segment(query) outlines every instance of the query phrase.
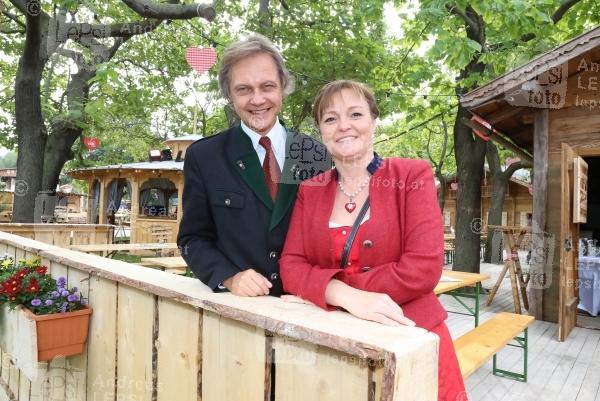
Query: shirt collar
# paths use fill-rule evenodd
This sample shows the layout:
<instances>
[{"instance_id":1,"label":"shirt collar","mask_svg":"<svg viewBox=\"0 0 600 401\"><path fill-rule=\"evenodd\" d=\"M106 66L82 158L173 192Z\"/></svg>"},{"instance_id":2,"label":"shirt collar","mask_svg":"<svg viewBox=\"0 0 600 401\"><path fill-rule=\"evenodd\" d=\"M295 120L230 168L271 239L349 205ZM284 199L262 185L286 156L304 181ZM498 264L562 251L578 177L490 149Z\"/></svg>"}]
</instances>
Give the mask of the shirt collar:
<instances>
[{"instance_id":1,"label":"shirt collar","mask_svg":"<svg viewBox=\"0 0 600 401\"><path fill-rule=\"evenodd\" d=\"M374 175L376 171L380 168L383 163L383 158L381 158L375 151L374 154L373 158L366 168L370 175ZM339 174L336 168L334 171L336 181L339 177Z\"/></svg>"},{"instance_id":2,"label":"shirt collar","mask_svg":"<svg viewBox=\"0 0 600 401\"><path fill-rule=\"evenodd\" d=\"M266 136L271 140L272 146L275 153L278 153L278 151L285 147L286 131L282 124L277 120L274 125L271 129ZM259 146L259 141L262 136L250 128L242 121L241 126L242 130L246 133L251 140L255 150L258 150Z\"/></svg>"}]
</instances>

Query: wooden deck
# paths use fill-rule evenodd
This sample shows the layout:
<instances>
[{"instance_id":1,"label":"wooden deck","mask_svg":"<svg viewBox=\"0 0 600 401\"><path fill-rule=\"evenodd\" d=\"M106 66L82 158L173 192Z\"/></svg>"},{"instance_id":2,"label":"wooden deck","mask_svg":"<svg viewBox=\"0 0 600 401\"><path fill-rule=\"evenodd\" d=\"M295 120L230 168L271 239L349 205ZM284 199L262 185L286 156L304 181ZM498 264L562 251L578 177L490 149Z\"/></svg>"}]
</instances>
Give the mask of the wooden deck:
<instances>
[{"instance_id":1,"label":"wooden deck","mask_svg":"<svg viewBox=\"0 0 600 401\"><path fill-rule=\"evenodd\" d=\"M529 330L529 359L528 382L522 383L492 375L492 361L488 362L466 380L466 384L470 401L588 401L600 400L600 331L576 327L565 342L557 342L557 324L535 320ZM509 278L505 279L490 308L483 306L480 321L485 321L495 314L502 311L513 312ZM522 368L522 350L514 347L507 347L498 354L498 368L517 370ZM473 321L471 317L450 313L447 323L453 339L473 328ZM483 287L488 289L492 287L501 269L500 265L482 264L481 273L489 273L492 277L483 283ZM459 309L460 305L449 296L441 296L441 301L449 309ZM481 299L485 301L485 294Z\"/></svg>"}]
</instances>

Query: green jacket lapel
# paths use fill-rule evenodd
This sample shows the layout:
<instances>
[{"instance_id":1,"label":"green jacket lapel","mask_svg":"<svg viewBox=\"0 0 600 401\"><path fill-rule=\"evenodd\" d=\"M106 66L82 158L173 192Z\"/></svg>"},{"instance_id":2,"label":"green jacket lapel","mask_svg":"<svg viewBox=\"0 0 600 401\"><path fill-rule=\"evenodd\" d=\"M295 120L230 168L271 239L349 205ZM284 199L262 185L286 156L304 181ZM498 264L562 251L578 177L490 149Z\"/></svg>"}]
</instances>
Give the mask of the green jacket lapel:
<instances>
[{"instance_id":1,"label":"green jacket lapel","mask_svg":"<svg viewBox=\"0 0 600 401\"><path fill-rule=\"evenodd\" d=\"M240 125L234 128L230 157L237 170L248 185L258 197L268 208L272 210L274 205L265 182L263 171L257 154L253 147L251 139L244 133Z\"/></svg>"}]
</instances>

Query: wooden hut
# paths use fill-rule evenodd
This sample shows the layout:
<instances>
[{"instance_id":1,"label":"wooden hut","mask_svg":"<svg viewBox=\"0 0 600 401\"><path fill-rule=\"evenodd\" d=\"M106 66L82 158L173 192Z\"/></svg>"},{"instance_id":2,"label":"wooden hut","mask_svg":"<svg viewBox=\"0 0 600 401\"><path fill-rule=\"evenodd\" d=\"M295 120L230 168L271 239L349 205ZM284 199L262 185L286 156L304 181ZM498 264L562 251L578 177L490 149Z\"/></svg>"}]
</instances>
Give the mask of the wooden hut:
<instances>
[{"instance_id":1,"label":"wooden hut","mask_svg":"<svg viewBox=\"0 0 600 401\"><path fill-rule=\"evenodd\" d=\"M469 93L461 98L461 105L483 120L466 122L468 126L478 126L479 135L484 135L522 154L534 155L533 185L533 253L529 285L530 311L536 318L559 323L559 340L564 340L577 323L577 307L579 302L578 257L578 241L580 230L597 240L600 233L600 196L597 185L590 185L588 193L582 179L587 174L591 179L600 175L600 167L597 161L600 156L600 27L590 31ZM585 171L582 161L588 161L590 171Z\"/></svg>"},{"instance_id":2,"label":"wooden hut","mask_svg":"<svg viewBox=\"0 0 600 401\"><path fill-rule=\"evenodd\" d=\"M16 180L16 175L17 171L16 168L1 168L0 171L0 182L4 183L4 190L11 191L11 192L15 190Z\"/></svg>"},{"instance_id":3,"label":"wooden hut","mask_svg":"<svg viewBox=\"0 0 600 401\"><path fill-rule=\"evenodd\" d=\"M533 199L530 189L529 183L513 176L509 182L503 207L502 220L502 225L519 226L531 226ZM449 234L456 225L456 201L458 189L456 179L450 179L446 184L444 200L443 216L444 218L444 231ZM491 182L487 168L481 184L481 198L480 203L481 207L482 219L481 232L487 232L487 220L491 202Z\"/></svg>"},{"instance_id":4,"label":"wooden hut","mask_svg":"<svg viewBox=\"0 0 600 401\"><path fill-rule=\"evenodd\" d=\"M170 155L163 150L161 160L98 167L68 171L70 176L87 182L89 191L88 223L130 225L130 242L175 242L182 213L180 209L183 186L183 163L185 151L190 144L202 137L200 136L186 136L165 141L170 150ZM170 156L175 155L175 160Z\"/></svg>"}]
</instances>

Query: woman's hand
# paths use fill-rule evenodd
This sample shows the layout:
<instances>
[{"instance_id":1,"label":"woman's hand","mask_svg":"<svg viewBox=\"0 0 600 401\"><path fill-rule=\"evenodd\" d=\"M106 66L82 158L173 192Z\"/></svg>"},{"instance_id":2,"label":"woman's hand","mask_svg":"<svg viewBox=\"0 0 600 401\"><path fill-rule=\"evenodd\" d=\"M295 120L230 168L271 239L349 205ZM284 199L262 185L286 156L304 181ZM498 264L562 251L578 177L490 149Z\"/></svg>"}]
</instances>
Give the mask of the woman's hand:
<instances>
[{"instance_id":1,"label":"woman's hand","mask_svg":"<svg viewBox=\"0 0 600 401\"><path fill-rule=\"evenodd\" d=\"M342 307L355 316L362 319L374 321L383 324L391 326L398 326L402 325L411 326L416 326L413 321L404 316L402 308L397 304L386 294L377 293L360 290L353 288L338 280L333 279L328 285L326 292L326 299L329 304Z\"/></svg>"}]
</instances>

